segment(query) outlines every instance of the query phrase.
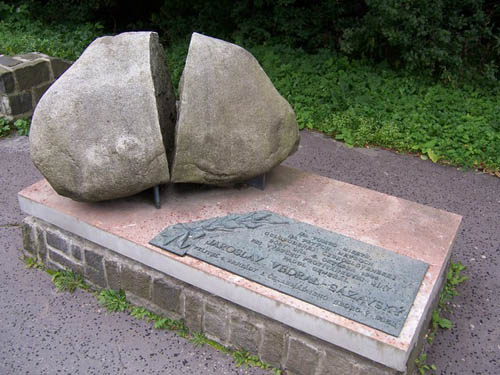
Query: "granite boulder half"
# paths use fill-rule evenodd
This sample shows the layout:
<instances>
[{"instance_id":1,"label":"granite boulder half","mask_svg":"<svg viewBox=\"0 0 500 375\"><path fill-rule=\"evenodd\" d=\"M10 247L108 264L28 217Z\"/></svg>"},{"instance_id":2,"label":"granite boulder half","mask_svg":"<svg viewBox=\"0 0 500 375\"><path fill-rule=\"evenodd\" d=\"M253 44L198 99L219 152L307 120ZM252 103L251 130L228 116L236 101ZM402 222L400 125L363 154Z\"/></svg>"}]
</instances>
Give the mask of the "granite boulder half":
<instances>
[{"instance_id":1,"label":"granite boulder half","mask_svg":"<svg viewBox=\"0 0 500 375\"><path fill-rule=\"evenodd\" d=\"M294 112L290 105L277 91L255 58L243 48L221 40L199 34L193 33L185 66L179 86L180 97L178 118L175 137L175 154L172 161L171 176L172 182L180 182L214 184L227 184L244 181L267 172L280 163L296 150L299 142L299 134Z\"/></svg>"},{"instance_id":2,"label":"granite boulder half","mask_svg":"<svg viewBox=\"0 0 500 375\"><path fill-rule=\"evenodd\" d=\"M131 32L112 37L101 37L92 42L81 56L46 92L35 109L30 135L31 156L34 163L53 188L60 194L81 201L98 201L129 196L159 184L170 182L166 149L172 149L176 116L175 99L162 48L155 32Z\"/></svg>"}]
</instances>

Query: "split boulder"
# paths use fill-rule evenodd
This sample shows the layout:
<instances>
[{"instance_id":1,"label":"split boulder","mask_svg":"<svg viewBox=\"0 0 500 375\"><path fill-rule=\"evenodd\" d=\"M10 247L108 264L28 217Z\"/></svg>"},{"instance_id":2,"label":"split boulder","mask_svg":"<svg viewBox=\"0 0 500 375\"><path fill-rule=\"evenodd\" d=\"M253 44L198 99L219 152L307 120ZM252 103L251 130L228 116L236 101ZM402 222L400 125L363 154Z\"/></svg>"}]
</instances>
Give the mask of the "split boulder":
<instances>
[{"instance_id":1,"label":"split boulder","mask_svg":"<svg viewBox=\"0 0 500 375\"><path fill-rule=\"evenodd\" d=\"M225 184L244 181L267 172L284 160L297 149L299 138L298 128L293 110L289 104L277 91L255 58L246 50L228 42L194 33L191 39L187 58L179 87L180 96L178 121L176 126L175 151L171 173L171 182L181 182L215 184Z\"/></svg>"},{"instance_id":2,"label":"split boulder","mask_svg":"<svg viewBox=\"0 0 500 375\"><path fill-rule=\"evenodd\" d=\"M175 99L162 48L155 32L131 32L112 37L103 37L94 41L81 56L46 92L35 109L30 135L31 156L34 163L51 185L59 194L81 201L98 201L128 196L157 185L169 182L169 171L166 150L172 148L176 116Z\"/></svg>"}]
</instances>

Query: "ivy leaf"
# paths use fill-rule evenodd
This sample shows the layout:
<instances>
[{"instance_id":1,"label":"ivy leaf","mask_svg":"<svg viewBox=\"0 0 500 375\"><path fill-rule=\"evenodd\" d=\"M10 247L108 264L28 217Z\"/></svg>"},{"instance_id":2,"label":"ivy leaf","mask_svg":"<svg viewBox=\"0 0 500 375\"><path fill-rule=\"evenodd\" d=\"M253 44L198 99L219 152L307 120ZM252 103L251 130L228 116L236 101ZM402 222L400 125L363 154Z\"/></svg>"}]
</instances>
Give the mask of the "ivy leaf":
<instances>
[{"instance_id":1,"label":"ivy leaf","mask_svg":"<svg viewBox=\"0 0 500 375\"><path fill-rule=\"evenodd\" d=\"M431 150L433 149L429 149L427 152L427 153L429 157L432 161L433 163L437 163L437 161L438 161L440 157L433 151Z\"/></svg>"},{"instance_id":2,"label":"ivy leaf","mask_svg":"<svg viewBox=\"0 0 500 375\"><path fill-rule=\"evenodd\" d=\"M449 320L445 318L440 318L438 322L439 326L444 329L450 329L452 326L452 322Z\"/></svg>"}]
</instances>

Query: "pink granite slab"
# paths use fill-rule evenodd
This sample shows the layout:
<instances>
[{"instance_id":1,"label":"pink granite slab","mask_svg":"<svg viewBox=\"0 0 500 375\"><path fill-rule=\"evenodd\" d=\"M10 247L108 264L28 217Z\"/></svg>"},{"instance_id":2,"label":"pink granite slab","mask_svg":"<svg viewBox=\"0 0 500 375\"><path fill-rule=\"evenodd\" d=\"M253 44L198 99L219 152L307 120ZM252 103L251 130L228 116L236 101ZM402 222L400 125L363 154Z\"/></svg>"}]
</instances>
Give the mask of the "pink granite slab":
<instances>
[{"instance_id":1,"label":"pink granite slab","mask_svg":"<svg viewBox=\"0 0 500 375\"><path fill-rule=\"evenodd\" d=\"M346 329L353 333L405 352L411 348L432 299L437 293L436 282L446 266L461 217L455 214L436 209L367 189L286 167L280 166L268 174L266 190L261 191L251 187L235 188L222 188L170 186L162 192L162 209L154 209L151 193L118 200L98 203L81 203L58 195L44 179L18 193L21 202L33 202L70 216L93 227L130 241L189 266L261 295L332 324ZM182 222L187 222L255 210L266 210L339 233L428 263L429 268L399 337L395 337L281 293L190 257L179 257L148 244L151 239L167 226Z\"/></svg>"}]
</instances>

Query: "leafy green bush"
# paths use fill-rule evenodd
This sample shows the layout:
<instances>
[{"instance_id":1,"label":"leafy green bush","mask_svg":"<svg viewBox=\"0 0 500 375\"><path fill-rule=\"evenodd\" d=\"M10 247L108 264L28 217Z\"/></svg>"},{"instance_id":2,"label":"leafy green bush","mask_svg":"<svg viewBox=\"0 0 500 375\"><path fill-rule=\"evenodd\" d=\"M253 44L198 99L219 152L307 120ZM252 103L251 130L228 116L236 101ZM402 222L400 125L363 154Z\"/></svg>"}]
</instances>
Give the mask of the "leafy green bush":
<instances>
[{"instance_id":1,"label":"leafy green bush","mask_svg":"<svg viewBox=\"0 0 500 375\"><path fill-rule=\"evenodd\" d=\"M500 79L499 71L500 59L500 27L494 23L500 21L500 4L482 0L366 0L367 8L366 14L350 27L344 29L341 44L341 50L350 55L372 57L379 61L386 60L396 67L402 66L415 71L427 71L441 76L446 80L457 80L469 70L475 74L479 73L488 79Z\"/></svg>"},{"instance_id":2,"label":"leafy green bush","mask_svg":"<svg viewBox=\"0 0 500 375\"><path fill-rule=\"evenodd\" d=\"M300 127L319 130L330 134L350 145L362 146L372 144L399 150L425 154L435 161L442 159L454 164L491 169L500 167L500 89L492 92L464 85L458 89L406 74L397 73L386 67L369 65L342 57L333 59L327 51L313 55L280 47L256 47L251 49L259 59L280 92L290 101L296 112Z\"/></svg>"},{"instance_id":3,"label":"leafy green bush","mask_svg":"<svg viewBox=\"0 0 500 375\"><path fill-rule=\"evenodd\" d=\"M232 1L207 2L200 0L182 1L170 0L165 2L158 12L153 13L153 25L165 34L165 40L171 41L195 31L242 43L260 44L269 43L303 48L309 52L324 48L357 58L369 58L379 62L386 61L393 67L415 71L440 78L446 82L454 82L482 78L481 84L497 85L500 77L500 3L484 0L356 0L347 2L286 0Z\"/></svg>"},{"instance_id":4,"label":"leafy green bush","mask_svg":"<svg viewBox=\"0 0 500 375\"><path fill-rule=\"evenodd\" d=\"M23 136L28 136L31 124L31 119L27 118L23 118L15 120L10 120L4 117L0 117L0 137L4 137L9 136L14 129L16 129L18 135Z\"/></svg>"},{"instance_id":5,"label":"leafy green bush","mask_svg":"<svg viewBox=\"0 0 500 375\"><path fill-rule=\"evenodd\" d=\"M73 60L77 58L89 43L103 32L102 27L99 23L47 23L35 18L31 12L27 4L14 5L10 5L0 0L0 53L10 55L36 51L63 58Z\"/></svg>"},{"instance_id":6,"label":"leafy green bush","mask_svg":"<svg viewBox=\"0 0 500 375\"><path fill-rule=\"evenodd\" d=\"M80 40L88 41L88 36L103 26L112 33L129 30L148 29L158 30L164 42L173 43L195 31L240 43L264 44L268 43L299 47L311 52L327 47L331 52L340 52L352 58L370 58L377 62L388 61L392 66L435 76L450 82L481 79L481 84L497 85L500 78L500 2L491 0L363 0L341 1L321 0L317 1L293 0L220 0L216 2L201 0L155 0L147 2L138 2L130 0L14 0L10 6L1 1L0 15L6 11L12 16L10 9L15 9L22 17L30 19L30 26L24 30L38 36L40 22L49 26L52 33L76 33ZM81 44L64 49L81 50ZM50 35L40 35L39 39L50 40ZM5 36L5 40L15 36L15 32ZM71 26L78 26L74 31Z\"/></svg>"},{"instance_id":7,"label":"leafy green bush","mask_svg":"<svg viewBox=\"0 0 500 375\"><path fill-rule=\"evenodd\" d=\"M406 152L414 152L432 160L496 171L500 166L500 85L495 85L494 64L489 67L493 75L490 81L494 85L485 89L478 83L462 83L459 87L438 83L427 75L421 76L394 70L387 64L374 65L363 60L353 60L326 49L320 49L315 53L307 53L300 49L290 47L290 43L280 44L265 43L258 45L247 40L239 42L254 53L277 88L294 107L300 127L319 130L347 143L355 146L376 145ZM0 1L0 53L12 54L37 50L52 55L75 59L91 41L103 31L99 23L49 23L33 17L32 8L21 0L16 6ZM175 38L168 48L169 66L175 84L179 80L187 52L188 38ZM269 7L304 6L299 0L282 0L272 4L265 0L252 5L263 12ZM1 122L0 135L8 134L13 125ZM355 9L350 13L343 8L344 16L355 14L357 19L365 9ZM199 15L198 25L211 25L206 15ZM395 6L387 0L371 0L368 5L381 4L385 1ZM181 7L177 16L183 18L183 9L191 15L192 10ZM224 32L228 25L215 26L214 31ZM412 11L397 16L390 12L399 22ZM27 124L19 124L18 131L27 132ZM187 22L183 27L187 30L195 24ZM230 9L234 12L240 2L236 2ZM240 33L241 37L255 38L249 34ZM473 0L464 0L456 4L468 4ZM96 0L100 5L105 4L108 0ZM199 1L200 11L206 5ZM425 35L433 34L426 29ZM47 0L56 4L58 0ZM31 0L35 4L41 0ZM467 21L470 26L475 22Z\"/></svg>"},{"instance_id":8,"label":"leafy green bush","mask_svg":"<svg viewBox=\"0 0 500 375\"><path fill-rule=\"evenodd\" d=\"M292 104L300 127L324 132L352 146L376 145L401 151L421 154L435 161L440 161L458 165L496 170L500 167L500 88L495 91L480 90L471 86L452 87L437 83L428 78L396 72L384 65L376 66L344 57L333 57L329 51L322 50L313 55L281 45L268 46L249 47L282 95ZM174 86L178 82L188 44L183 42L168 48L169 63L173 72Z\"/></svg>"}]
</instances>

